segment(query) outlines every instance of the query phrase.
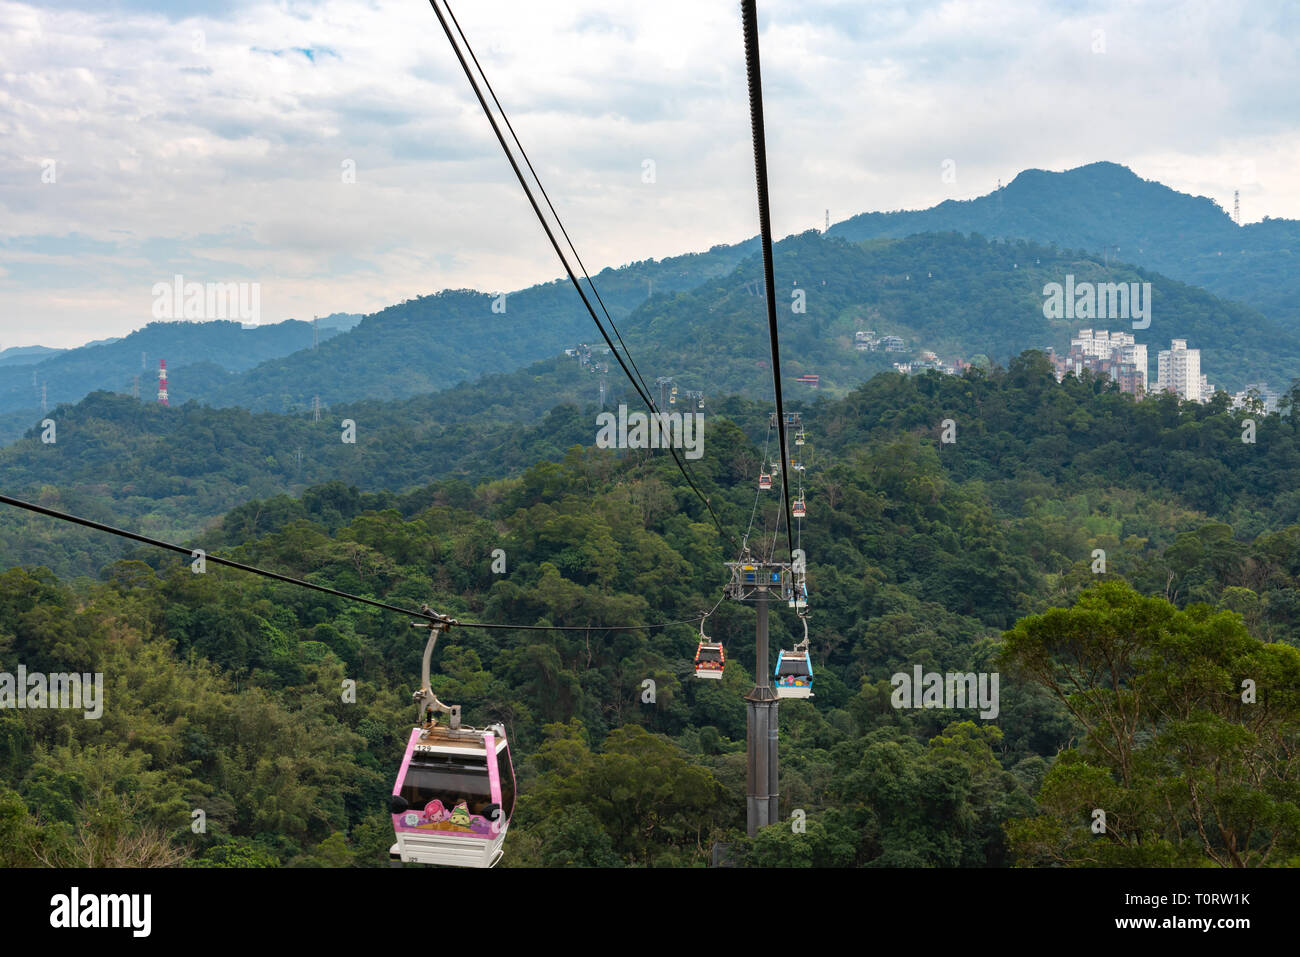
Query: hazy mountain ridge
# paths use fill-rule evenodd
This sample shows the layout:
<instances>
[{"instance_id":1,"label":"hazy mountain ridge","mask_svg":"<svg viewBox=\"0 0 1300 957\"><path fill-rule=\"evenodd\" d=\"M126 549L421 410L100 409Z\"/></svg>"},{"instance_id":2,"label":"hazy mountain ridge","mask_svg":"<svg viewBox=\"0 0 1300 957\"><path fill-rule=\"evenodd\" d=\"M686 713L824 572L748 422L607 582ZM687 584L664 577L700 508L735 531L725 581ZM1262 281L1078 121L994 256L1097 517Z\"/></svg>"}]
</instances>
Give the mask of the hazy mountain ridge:
<instances>
[{"instance_id":1,"label":"hazy mountain ridge","mask_svg":"<svg viewBox=\"0 0 1300 957\"><path fill-rule=\"evenodd\" d=\"M160 358L167 360L169 372L178 373L188 364L206 361L233 372L246 370L269 358L312 345L311 323L292 320L245 329L238 321L215 320L210 322L174 321L155 321L116 341L90 344L61 352L30 365L0 369L0 412L39 408L42 385L50 408L62 402L74 402L98 388L130 393L135 375L139 377L142 396L155 390ZM336 328L320 329L321 340L341 334Z\"/></svg>"},{"instance_id":2,"label":"hazy mountain ridge","mask_svg":"<svg viewBox=\"0 0 1300 957\"><path fill-rule=\"evenodd\" d=\"M39 428L0 453L0 485L12 493L174 539L198 533L206 522L249 498L296 492L309 484L337 479L370 491L403 491L438 478L499 476L560 455L572 445L593 445L600 376L568 357L554 357L513 370L408 398L326 402L320 423L307 411L285 414L182 403L165 409L148 399L98 393L49 413L57 426L57 444L44 444ZM845 395L907 354L856 351L852 333L863 326L907 337L910 350L931 349L945 356L982 352L1005 367L1022 351L1067 343L1079 322L1043 318L1041 289L1045 279L1068 268L1082 278L1151 282L1157 307L1151 328L1137 334L1154 352L1169 336L1185 337L1204 350L1205 370L1216 385L1237 386L1248 375L1284 387L1283 372L1300 364L1300 340L1278 330L1252 310L1159 275L1022 242L995 242L952 234L929 234L857 244L811 232L779 242L774 257L781 295L779 314L786 405L794 411ZM623 319L624 337L653 394L657 376L671 376L680 390L704 391L707 417L746 401L768 402L771 392L765 301L754 292L762 265L755 255L725 276L690 291L656 296ZM37 560L50 549L42 535L57 534L64 553L84 550L74 530L24 533L8 524L2 536L9 559ZM371 327L374 336L425 335L428 317L400 309ZM597 354L596 361L608 362L606 407L642 407L612 358ZM459 291L440 298L444 319L454 307L481 312L491 297ZM209 365L196 368L217 384L240 379ZM356 422L356 445L340 441L344 417ZM823 376L819 391L795 381L805 371ZM311 354L319 359L345 344L340 336ZM803 291L807 312L793 312L794 293ZM670 411L696 412L684 399Z\"/></svg>"},{"instance_id":3,"label":"hazy mountain ridge","mask_svg":"<svg viewBox=\"0 0 1300 957\"><path fill-rule=\"evenodd\" d=\"M366 399L397 400L450 387L488 375L510 371L557 354L580 342L603 343L569 280L556 280L500 296L471 290L447 290L395 304L369 316L347 333L314 351L302 351L264 363L210 392L195 390L191 395L209 404L286 412L310 408L316 395L326 404ZM691 288L712 277L729 272L757 245L754 239L732 246L715 246L709 251L603 269L593 277L601 298L617 323L654 294Z\"/></svg>"},{"instance_id":4,"label":"hazy mountain ridge","mask_svg":"<svg viewBox=\"0 0 1300 957\"><path fill-rule=\"evenodd\" d=\"M1258 308L1269 318L1294 331L1300 328L1300 269L1296 268L1296 254L1300 252L1300 221L1277 218L1238 227L1227 212L1211 199L1180 193L1160 183L1142 179L1121 164L1098 162L1063 172L1027 169L1001 190L970 200L949 200L925 210L863 213L832 226L829 234L852 240L887 237L896 238L927 231L975 232L989 237L1012 238L1087 250L1105 257L1133 263Z\"/></svg>"},{"instance_id":5,"label":"hazy mountain ridge","mask_svg":"<svg viewBox=\"0 0 1300 957\"><path fill-rule=\"evenodd\" d=\"M1189 346L1202 349L1202 369L1216 386L1235 390L1258 378L1285 389L1300 367L1300 338L1280 329L1250 307L1220 299L1200 289L1130 265L1021 241L993 241L957 234L922 234L857 244L813 231L777 243L775 257L782 367L787 397L810 399L821 393L843 394L871 376L926 349L948 359L984 354L1003 366L1026 349L1066 349L1079 328L1091 326L1129 332L1148 346L1150 383L1155 387L1156 355L1173 338L1188 338ZM645 304L625 324L624 336L637 359L653 357L652 367L678 377L681 387L759 397L771 394L765 304L755 290L761 287L761 262L754 256L725 279L714 280L692 291ZM1153 305L1150 328L1134 331L1131 320L1046 319L1042 287L1069 274L1081 282L1151 282ZM857 352L854 332L868 329L905 338L907 353ZM821 376L820 393L792 381L806 372Z\"/></svg>"},{"instance_id":6,"label":"hazy mountain ridge","mask_svg":"<svg viewBox=\"0 0 1300 957\"><path fill-rule=\"evenodd\" d=\"M40 362L52 357L66 350L37 345L11 347L0 351L0 366L28 365Z\"/></svg>"},{"instance_id":7,"label":"hazy mountain ridge","mask_svg":"<svg viewBox=\"0 0 1300 957\"><path fill-rule=\"evenodd\" d=\"M397 400L524 367L582 341L602 343L568 281L556 280L498 297L469 290L448 290L398 303L362 319L340 313L320 320L319 347L313 350L309 323L288 322L242 331L236 323L155 323L109 345L68 351L30 365L0 366L0 440L13 440L39 415L40 383L46 383L48 406L78 399L97 388L129 393L138 374L142 397L153 396L158 358L168 359L173 401L286 412L308 410L318 396L325 405L368 399ZM1151 355L1175 335L1187 335L1193 348L1228 350L1205 358L1212 383L1229 385L1263 377L1282 388L1296 369L1280 360L1292 349L1289 339L1277 339L1274 359L1253 360L1262 347L1251 332L1240 350L1220 335L1225 320L1262 330L1261 319L1300 331L1300 272L1291 268L1300 222L1278 219L1239 228L1212 200L1184 195L1113 163L1096 163L1063 173L1026 169L1005 188L978 199L946 202L927 210L861 214L832 227L829 235L854 241L950 231L993 237L1020 237L1046 246L1034 258L1058 256L1050 247L1089 250L1085 272L1102 281L1141 278L1126 262L1208 288L1264 312L1246 321L1225 304L1219 322L1178 333L1152 333ZM876 270L874 291L848 276L828 293L842 311L853 301L869 308L821 331L839 338L838 347L801 340L788 354L788 370L820 373L825 384L846 388L890 364L874 354L849 363L842 354L850 320L897 327L878 331L912 336L914 346L957 355L981 352L1003 360L1029 346L1067 346L1069 330L1022 326L1010 337L970 327L972 302L997 311L1031 299L1025 290L968 290L968 303L948 311L953 327L921 300L892 286L900 277ZM603 269L595 278L601 295L625 334L643 350L665 344L668 321L701 356L710 354L710 336L643 309L653 290L656 301L709 286L711 297L747 256L757 279L756 239L703 252ZM665 356L669 375L683 370L720 388L711 363L695 361L684 349L680 357ZM820 284L827 275L778 276L780 290L793 281ZM817 324L791 322L788 332L795 337ZM745 382L733 378L724 389L746 391ZM1042 275L1043 282L1061 281L1060 269ZM641 323L659 329L642 338ZM946 264L929 260L927 275ZM1001 283L1007 277L989 273L987 281ZM1162 310L1168 319L1177 295ZM1100 319L1074 325L1108 325Z\"/></svg>"}]
</instances>

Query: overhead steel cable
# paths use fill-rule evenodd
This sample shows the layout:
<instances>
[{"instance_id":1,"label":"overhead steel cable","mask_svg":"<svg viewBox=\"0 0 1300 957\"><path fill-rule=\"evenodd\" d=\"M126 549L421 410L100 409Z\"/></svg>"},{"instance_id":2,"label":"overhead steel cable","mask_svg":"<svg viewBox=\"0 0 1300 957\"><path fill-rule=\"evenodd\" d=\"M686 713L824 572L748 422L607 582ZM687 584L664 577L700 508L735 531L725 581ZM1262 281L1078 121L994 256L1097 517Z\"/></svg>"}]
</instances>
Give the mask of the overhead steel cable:
<instances>
[{"instance_id":1,"label":"overhead steel cable","mask_svg":"<svg viewBox=\"0 0 1300 957\"><path fill-rule=\"evenodd\" d=\"M755 494L755 500L747 528L741 542L742 551L747 547L750 535L752 531L762 494L761 479L760 485ZM760 465L760 477L766 467L772 429L769 423L764 445L762 461Z\"/></svg>"},{"instance_id":2,"label":"overhead steel cable","mask_svg":"<svg viewBox=\"0 0 1300 957\"><path fill-rule=\"evenodd\" d=\"M218 556L202 552L204 561L231 568L386 610L435 622L447 622L447 616L402 607L378 600L356 595ZM199 556L199 550L193 549L1 494L0 502L8 505L195 558ZM486 623L455 620L454 627L500 630L564 631L652 630L678 624L690 624L703 620L704 615L678 621L647 625L550 626L544 625L521 625Z\"/></svg>"},{"instance_id":3,"label":"overhead steel cable","mask_svg":"<svg viewBox=\"0 0 1300 957\"><path fill-rule=\"evenodd\" d=\"M788 482L789 463L781 380L777 316L776 311L773 253L771 232L757 19L755 0L742 0L741 4L750 106L762 251L775 401L777 409L778 438L782 464L781 474L787 543L792 558L794 553Z\"/></svg>"},{"instance_id":4,"label":"overhead steel cable","mask_svg":"<svg viewBox=\"0 0 1300 957\"><path fill-rule=\"evenodd\" d=\"M492 112L437 0L429 1L495 135L567 275L612 353L639 396L653 414L658 409L646 390L635 378L607 333L560 246L552 230L503 135L495 116ZM724 529L708 498L703 494L687 471L675 448L669 445L668 449L678 469L696 495L705 506L721 535L736 544L736 538Z\"/></svg>"},{"instance_id":5,"label":"overhead steel cable","mask_svg":"<svg viewBox=\"0 0 1300 957\"><path fill-rule=\"evenodd\" d=\"M630 352L624 343L614 321L602 299L582 260L529 157L518 137L484 70L481 66L450 5L446 2L447 12L471 59L509 132L514 143L524 161L578 265L627 358L646 392L650 391Z\"/></svg>"}]
</instances>

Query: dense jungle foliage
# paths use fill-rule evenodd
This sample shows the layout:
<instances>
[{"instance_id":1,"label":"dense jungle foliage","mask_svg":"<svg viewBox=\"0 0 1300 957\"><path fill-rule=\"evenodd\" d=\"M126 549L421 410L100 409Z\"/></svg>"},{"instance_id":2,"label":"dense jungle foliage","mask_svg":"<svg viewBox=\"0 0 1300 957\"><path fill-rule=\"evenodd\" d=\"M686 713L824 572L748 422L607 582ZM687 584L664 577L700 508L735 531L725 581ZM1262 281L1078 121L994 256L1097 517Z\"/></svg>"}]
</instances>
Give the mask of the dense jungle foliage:
<instances>
[{"instance_id":1,"label":"dense jungle foliage","mask_svg":"<svg viewBox=\"0 0 1300 957\"><path fill-rule=\"evenodd\" d=\"M754 681L753 607L719 600L733 541L753 522L750 544L765 549L777 532L775 495L755 491L768 407L740 397L709 406L704 456L690 468L722 519L724 538L663 452L594 450L592 418L569 406L551 414L586 434L554 457L492 478L456 478L385 492L384 460L405 468L402 447L343 449L379 473L363 483L346 470L298 495L272 494L232 508L195 542L213 553L412 609L424 602L464 620L519 624L663 626L567 633L454 629L438 648L434 690L477 724L499 720L509 731L520 789L504 865L704 866L719 841L735 863L769 866L1300 865L1300 516L1300 389L1287 395L1282 415L1125 396L1092 377L1056 382L1043 355L1031 352L985 374L876 377L843 398L805 405L808 516L799 533L808 558L816 697L780 704L782 822L745 839L744 694ZM106 702L99 721L68 710L0 710L0 864L383 865L393 837L385 805L410 722L423 638L402 616L211 565L200 575L176 556L140 549L86 577L21 566L0 573L0 671L103 672ZM1000 714L985 720L973 709L895 708L891 675L924 671L1000 673ZM698 627L684 621L716 607L705 628L729 648L721 683L691 677ZM772 613L773 645L790 647L798 622L784 607ZM495 440L467 437L457 454L487 455ZM1106 833L1093 833L1096 808L1107 812Z\"/></svg>"}]
</instances>

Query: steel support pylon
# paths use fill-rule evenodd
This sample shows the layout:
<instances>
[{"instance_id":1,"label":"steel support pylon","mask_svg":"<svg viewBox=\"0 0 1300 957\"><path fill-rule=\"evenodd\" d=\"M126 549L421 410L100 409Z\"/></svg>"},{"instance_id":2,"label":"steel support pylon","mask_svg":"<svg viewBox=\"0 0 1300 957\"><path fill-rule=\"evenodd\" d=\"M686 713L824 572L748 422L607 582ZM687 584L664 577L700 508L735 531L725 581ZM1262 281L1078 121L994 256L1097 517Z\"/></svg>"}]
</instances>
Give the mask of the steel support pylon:
<instances>
[{"instance_id":1,"label":"steel support pylon","mask_svg":"<svg viewBox=\"0 0 1300 957\"><path fill-rule=\"evenodd\" d=\"M779 818L778 755L778 699L770 683L770 660L768 636L768 590L760 587L755 595L757 612L756 685L747 697L747 833L752 838L760 828L774 822Z\"/></svg>"}]
</instances>

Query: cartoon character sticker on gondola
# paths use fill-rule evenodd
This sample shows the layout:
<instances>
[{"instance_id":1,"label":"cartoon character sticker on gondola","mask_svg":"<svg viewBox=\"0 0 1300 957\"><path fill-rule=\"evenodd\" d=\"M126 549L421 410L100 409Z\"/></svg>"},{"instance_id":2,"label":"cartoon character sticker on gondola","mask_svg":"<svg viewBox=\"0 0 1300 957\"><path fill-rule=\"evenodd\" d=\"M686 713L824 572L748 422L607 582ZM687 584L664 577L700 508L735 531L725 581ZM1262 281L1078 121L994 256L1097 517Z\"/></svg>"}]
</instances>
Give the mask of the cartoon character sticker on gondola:
<instances>
[{"instance_id":1,"label":"cartoon character sticker on gondola","mask_svg":"<svg viewBox=\"0 0 1300 957\"><path fill-rule=\"evenodd\" d=\"M451 813L445 810L444 806L440 800L434 799L426 805L421 821L423 823L436 823L447 820L451 817Z\"/></svg>"},{"instance_id":2,"label":"cartoon character sticker on gondola","mask_svg":"<svg viewBox=\"0 0 1300 957\"><path fill-rule=\"evenodd\" d=\"M421 830L430 830L472 833L476 835L487 835L491 830L491 823L481 815L471 814L466 801L459 801L450 812L441 800L433 799L426 804L423 813L412 811L402 816L402 822L405 826Z\"/></svg>"}]
</instances>

